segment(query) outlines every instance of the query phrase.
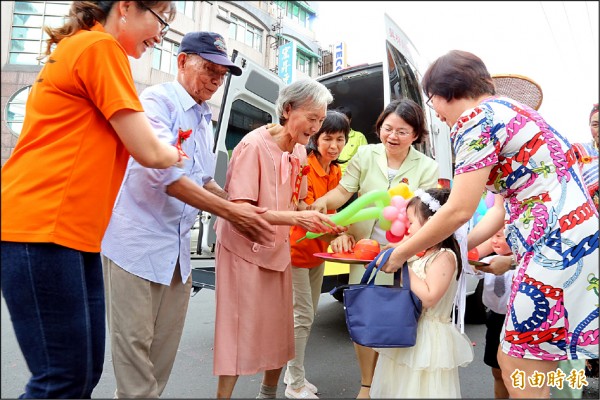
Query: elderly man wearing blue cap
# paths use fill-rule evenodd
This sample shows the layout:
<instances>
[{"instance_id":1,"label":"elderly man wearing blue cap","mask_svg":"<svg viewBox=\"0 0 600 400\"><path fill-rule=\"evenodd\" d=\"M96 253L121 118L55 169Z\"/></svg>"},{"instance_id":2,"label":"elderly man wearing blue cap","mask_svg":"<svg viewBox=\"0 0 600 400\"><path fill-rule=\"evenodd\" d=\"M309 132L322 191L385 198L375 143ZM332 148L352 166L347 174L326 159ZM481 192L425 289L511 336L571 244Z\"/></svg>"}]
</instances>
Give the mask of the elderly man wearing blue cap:
<instances>
[{"instance_id":1,"label":"elderly man wearing blue cap","mask_svg":"<svg viewBox=\"0 0 600 400\"><path fill-rule=\"evenodd\" d=\"M176 145L186 159L183 168L174 167L163 170L145 168L131 158L102 243L102 257L104 273L107 313L114 370L117 385L115 398L155 398L160 396L166 385L174 363L183 328L191 290L190 231L200 208L232 222L238 230L253 241L262 242L271 227L262 217L266 209L227 201L226 194L213 179L215 164L211 109L206 103L222 85L228 73L241 76L242 70L229 60L223 36L210 32L192 32L183 37L177 59L178 70L176 80L147 88L139 96L146 114L160 139Z\"/></svg>"}]
</instances>

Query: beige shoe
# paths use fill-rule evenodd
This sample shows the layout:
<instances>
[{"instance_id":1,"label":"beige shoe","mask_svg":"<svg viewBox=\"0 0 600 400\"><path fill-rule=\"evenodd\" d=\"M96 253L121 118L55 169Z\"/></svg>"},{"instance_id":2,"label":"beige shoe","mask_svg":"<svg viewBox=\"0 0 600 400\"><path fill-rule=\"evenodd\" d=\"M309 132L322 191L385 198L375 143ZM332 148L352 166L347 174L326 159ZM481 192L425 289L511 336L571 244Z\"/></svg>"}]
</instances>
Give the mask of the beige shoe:
<instances>
[{"instance_id":1,"label":"beige shoe","mask_svg":"<svg viewBox=\"0 0 600 400\"><path fill-rule=\"evenodd\" d=\"M285 392L285 397L289 399L318 399L319 397L317 396L305 386L304 386L297 391L293 389L288 385L287 386Z\"/></svg>"},{"instance_id":2,"label":"beige shoe","mask_svg":"<svg viewBox=\"0 0 600 400\"><path fill-rule=\"evenodd\" d=\"M315 394L319 393L318 392L318 390L316 386L305 379L304 382L304 386L310 391ZM286 385L289 385L290 379L289 381L289 376L286 369L286 371L283 381Z\"/></svg>"}]
</instances>

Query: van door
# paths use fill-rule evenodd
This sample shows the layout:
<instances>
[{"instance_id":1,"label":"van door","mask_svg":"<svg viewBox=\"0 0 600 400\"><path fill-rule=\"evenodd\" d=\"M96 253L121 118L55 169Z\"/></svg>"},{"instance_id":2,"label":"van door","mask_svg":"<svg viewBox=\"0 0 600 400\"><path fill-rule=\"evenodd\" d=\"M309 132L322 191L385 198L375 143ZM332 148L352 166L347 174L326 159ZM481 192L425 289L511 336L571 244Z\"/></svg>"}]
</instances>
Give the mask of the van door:
<instances>
[{"instance_id":1,"label":"van door","mask_svg":"<svg viewBox=\"0 0 600 400\"><path fill-rule=\"evenodd\" d=\"M439 178L449 183L453 178L451 143L450 142L449 127L436 116L432 109L426 106L421 85L422 75L428 66L427 62L422 58L408 37L388 15L384 13L384 24L386 32L386 60L383 64L383 75L388 78L388 83L384 85L384 100L386 104L397 98L410 98L421 106L425 112L428 121L430 134L425 142L414 146L420 151L438 161L440 172Z\"/></svg>"},{"instance_id":2,"label":"van door","mask_svg":"<svg viewBox=\"0 0 600 400\"><path fill-rule=\"evenodd\" d=\"M275 102L278 96L280 88L284 86L282 79L267 69L259 65L235 50L233 50L232 61L242 69L242 75L238 76L230 75L226 83L220 111L215 130L215 142L216 166L214 180L224 188L229 160L234 148L247 133L265 124L277 121L275 106ZM209 229L203 231L207 238L207 246L214 250L214 245L216 241L216 236L213 226L216 218L211 218L209 222Z\"/></svg>"}]
</instances>

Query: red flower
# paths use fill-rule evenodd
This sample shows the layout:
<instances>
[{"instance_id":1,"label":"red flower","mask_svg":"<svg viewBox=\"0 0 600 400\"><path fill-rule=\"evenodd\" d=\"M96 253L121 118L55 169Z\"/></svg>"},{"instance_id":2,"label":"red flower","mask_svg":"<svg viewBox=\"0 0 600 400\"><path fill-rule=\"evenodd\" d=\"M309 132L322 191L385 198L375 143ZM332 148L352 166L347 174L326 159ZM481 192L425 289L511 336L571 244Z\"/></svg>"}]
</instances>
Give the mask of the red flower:
<instances>
[{"instance_id":1,"label":"red flower","mask_svg":"<svg viewBox=\"0 0 600 400\"><path fill-rule=\"evenodd\" d=\"M178 129L178 133L179 143L181 144L190 137L192 133L192 129L186 130L188 131L184 131L180 128Z\"/></svg>"},{"instance_id":2,"label":"red flower","mask_svg":"<svg viewBox=\"0 0 600 400\"><path fill-rule=\"evenodd\" d=\"M308 174L310 171L310 166L306 165L302 167L300 172L299 174L300 176L304 176Z\"/></svg>"},{"instance_id":3,"label":"red flower","mask_svg":"<svg viewBox=\"0 0 600 400\"><path fill-rule=\"evenodd\" d=\"M191 129L184 131L180 128L178 128L178 137L177 142L175 146L180 154L181 158L185 159L189 159L189 158L185 152L183 151L182 146L183 142L188 139L191 135L192 133L192 129Z\"/></svg>"}]
</instances>

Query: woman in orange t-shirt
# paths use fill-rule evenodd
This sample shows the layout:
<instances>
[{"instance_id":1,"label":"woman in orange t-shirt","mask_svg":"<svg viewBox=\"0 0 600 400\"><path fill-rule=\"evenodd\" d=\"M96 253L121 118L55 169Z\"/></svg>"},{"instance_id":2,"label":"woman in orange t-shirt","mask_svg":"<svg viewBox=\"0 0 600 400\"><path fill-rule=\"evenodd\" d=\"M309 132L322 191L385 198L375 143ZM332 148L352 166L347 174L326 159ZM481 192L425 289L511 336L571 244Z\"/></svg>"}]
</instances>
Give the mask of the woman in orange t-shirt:
<instances>
[{"instance_id":1,"label":"woman in orange t-shirt","mask_svg":"<svg viewBox=\"0 0 600 400\"><path fill-rule=\"evenodd\" d=\"M21 135L11 156L2 169L1 261L2 289L19 344L32 374L22 398L89 398L101 375L105 351L105 315L100 246L130 155L146 167L165 168L181 162L182 157L175 147L159 141L143 112L133 80L128 56L140 58L145 51L161 41L175 15L174 2L168 1L73 1L65 26L45 29L48 35L47 60L31 88Z\"/></svg>"},{"instance_id":2,"label":"woman in orange t-shirt","mask_svg":"<svg viewBox=\"0 0 600 400\"><path fill-rule=\"evenodd\" d=\"M327 251L328 243L323 237L311 240L306 239L298 243L296 241L306 235L307 231L299 226L292 226L290 233L294 319L294 330L296 357L288 362L284 382L287 383L286 398L316 398L317 388L305 379L304 360L305 350L317 308L322 286L324 270L324 262L312 254ZM304 200L305 204L310 205L317 199L336 187L341 179L341 170L338 164L338 158L347 141L350 128L349 121L345 115L336 111L328 111L325 119L321 128L315 135L311 136L307 145L308 163L310 167L308 174L308 189L307 196ZM328 210L329 215L336 210Z\"/></svg>"}]
</instances>

